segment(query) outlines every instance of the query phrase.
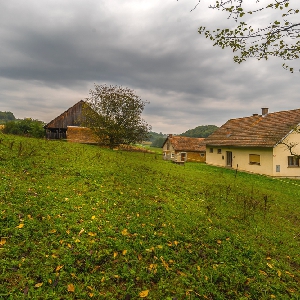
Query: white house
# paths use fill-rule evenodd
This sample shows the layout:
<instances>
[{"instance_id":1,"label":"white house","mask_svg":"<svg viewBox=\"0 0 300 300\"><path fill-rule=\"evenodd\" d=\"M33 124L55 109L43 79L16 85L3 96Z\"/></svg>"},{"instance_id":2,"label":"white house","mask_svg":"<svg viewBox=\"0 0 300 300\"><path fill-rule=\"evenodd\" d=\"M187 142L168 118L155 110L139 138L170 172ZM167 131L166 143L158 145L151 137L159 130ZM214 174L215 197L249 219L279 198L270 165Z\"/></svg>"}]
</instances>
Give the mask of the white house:
<instances>
[{"instance_id":1,"label":"white house","mask_svg":"<svg viewBox=\"0 0 300 300\"><path fill-rule=\"evenodd\" d=\"M256 114L248 117L233 119L228 121L206 139L206 163L212 165L227 167L255 173L278 177L283 177L300 178L300 167L299 163L300 151L300 132L296 132L300 127L300 109L270 113L268 112L268 108L262 108L262 115Z\"/></svg>"}]
</instances>

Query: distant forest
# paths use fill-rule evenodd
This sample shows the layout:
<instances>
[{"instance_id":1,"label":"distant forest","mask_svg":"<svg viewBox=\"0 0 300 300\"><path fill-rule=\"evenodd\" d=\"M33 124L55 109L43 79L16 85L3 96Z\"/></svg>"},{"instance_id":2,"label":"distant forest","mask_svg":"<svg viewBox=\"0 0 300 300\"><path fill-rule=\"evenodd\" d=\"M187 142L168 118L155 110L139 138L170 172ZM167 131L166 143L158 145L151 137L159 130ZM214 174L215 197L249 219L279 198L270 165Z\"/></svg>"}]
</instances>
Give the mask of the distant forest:
<instances>
[{"instance_id":1,"label":"distant forest","mask_svg":"<svg viewBox=\"0 0 300 300\"><path fill-rule=\"evenodd\" d=\"M167 137L167 134L163 134L162 132L158 133L154 132L150 132L149 139L152 142L151 147L163 148L162 147L164 142Z\"/></svg>"},{"instance_id":2,"label":"distant forest","mask_svg":"<svg viewBox=\"0 0 300 300\"><path fill-rule=\"evenodd\" d=\"M181 136L190 137L201 138L205 138L209 136L211 134L219 128L215 125L203 125L201 126L197 126L196 128L188 130L180 135Z\"/></svg>"}]
</instances>

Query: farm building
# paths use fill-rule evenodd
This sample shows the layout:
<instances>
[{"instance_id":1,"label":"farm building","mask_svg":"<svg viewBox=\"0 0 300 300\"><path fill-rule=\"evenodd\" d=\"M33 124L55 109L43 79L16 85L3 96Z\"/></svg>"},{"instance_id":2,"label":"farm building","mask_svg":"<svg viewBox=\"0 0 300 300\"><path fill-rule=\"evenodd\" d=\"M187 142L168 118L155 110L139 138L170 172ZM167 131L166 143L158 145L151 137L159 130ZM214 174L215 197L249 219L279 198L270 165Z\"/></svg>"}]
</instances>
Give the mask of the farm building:
<instances>
[{"instance_id":1,"label":"farm building","mask_svg":"<svg viewBox=\"0 0 300 300\"><path fill-rule=\"evenodd\" d=\"M203 138L195 138L179 136L174 136L171 134L169 134L163 145L163 156L164 160L170 160L176 162L184 162L188 161L193 162L205 162L206 154L206 146Z\"/></svg>"},{"instance_id":2,"label":"farm building","mask_svg":"<svg viewBox=\"0 0 300 300\"><path fill-rule=\"evenodd\" d=\"M84 127L80 127L80 121L82 118L82 114L83 106L85 102L81 100L43 127L46 129L46 138L51 139L67 139L68 141L86 143L98 143L98 138L92 131L91 129Z\"/></svg>"},{"instance_id":3,"label":"farm building","mask_svg":"<svg viewBox=\"0 0 300 300\"><path fill-rule=\"evenodd\" d=\"M207 164L232 168L255 173L278 177L285 177L300 178L300 171L299 158L296 154L300 155L300 135L299 130L300 126L300 109L270 113L268 112L268 108L262 108L262 115L256 114L248 117L233 119L228 121L206 139L206 148L207 146L206 161Z\"/></svg>"}]
</instances>

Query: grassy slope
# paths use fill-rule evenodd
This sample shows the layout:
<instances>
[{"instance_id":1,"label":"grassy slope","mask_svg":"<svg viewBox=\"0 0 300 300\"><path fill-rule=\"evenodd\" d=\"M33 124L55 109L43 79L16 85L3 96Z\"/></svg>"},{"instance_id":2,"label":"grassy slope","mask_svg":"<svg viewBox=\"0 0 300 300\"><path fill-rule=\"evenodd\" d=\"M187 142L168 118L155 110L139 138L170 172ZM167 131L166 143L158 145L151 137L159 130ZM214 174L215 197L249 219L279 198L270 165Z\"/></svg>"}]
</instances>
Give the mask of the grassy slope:
<instances>
[{"instance_id":1,"label":"grassy slope","mask_svg":"<svg viewBox=\"0 0 300 300\"><path fill-rule=\"evenodd\" d=\"M20 138L9 136L1 136L0 151L0 227L1 231L0 260L1 269L0 278L0 299L124 299L192 299L299 299L300 260L299 209L300 190L298 181L273 179L204 165L190 163L183 167L163 161L161 155L111 151L93 146Z\"/></svg>"}]
</instances>

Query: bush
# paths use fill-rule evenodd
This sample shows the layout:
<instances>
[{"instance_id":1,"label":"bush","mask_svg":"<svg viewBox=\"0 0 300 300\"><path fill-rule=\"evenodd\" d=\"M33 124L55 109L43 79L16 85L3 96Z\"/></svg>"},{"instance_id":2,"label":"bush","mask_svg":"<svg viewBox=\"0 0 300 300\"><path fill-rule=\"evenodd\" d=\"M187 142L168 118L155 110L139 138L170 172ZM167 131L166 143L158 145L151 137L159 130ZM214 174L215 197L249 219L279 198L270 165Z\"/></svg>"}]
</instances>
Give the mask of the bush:
<instances>
[{"instance_id":1,"label":"bush","mask_svg":"<svg viewBox=\"0 0 300 300\"><path fill-rule=\"evenodd\" d=\"M20 135L24 136L28 136L37 138L41 138L45 136L44 122L37 120L35 120L30 118L26 118L22 120L11 121L7 122L2 130L3 133L10 134Z\"/></svg>"}]
</instances>

